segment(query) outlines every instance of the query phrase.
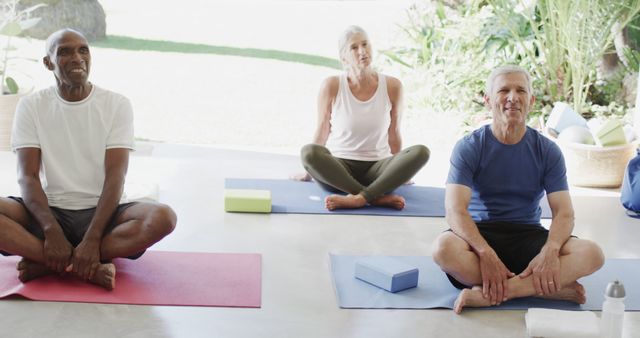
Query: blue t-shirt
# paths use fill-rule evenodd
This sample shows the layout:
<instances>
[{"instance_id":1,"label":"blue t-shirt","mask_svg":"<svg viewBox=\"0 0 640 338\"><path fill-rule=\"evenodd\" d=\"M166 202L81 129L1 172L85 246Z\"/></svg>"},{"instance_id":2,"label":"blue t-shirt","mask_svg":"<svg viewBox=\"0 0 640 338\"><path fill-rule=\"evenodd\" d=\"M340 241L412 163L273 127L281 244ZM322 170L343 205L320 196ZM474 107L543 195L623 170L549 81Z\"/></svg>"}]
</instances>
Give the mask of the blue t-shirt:
<instances>
[{"instance_id":1,"label":"blue t-shirt","mask_svg":"<svg viewBox=\"0 0 640 338\"><path fill-rule=\"evenodd\" d=\"M469 209L470 215L475 222L505 222L525 224L536 224L540 222L541 210L539 203L545 192L549 194L557 191L568 190L564 159L558 146L538 132L528 127L524 137L519 143L512 145L503 144L496 139L491 130L491 126L487 125L476 130L459 141L452 152L447 183L464 185L471 188L472 194Z\"/></svg>"}]
</instances>

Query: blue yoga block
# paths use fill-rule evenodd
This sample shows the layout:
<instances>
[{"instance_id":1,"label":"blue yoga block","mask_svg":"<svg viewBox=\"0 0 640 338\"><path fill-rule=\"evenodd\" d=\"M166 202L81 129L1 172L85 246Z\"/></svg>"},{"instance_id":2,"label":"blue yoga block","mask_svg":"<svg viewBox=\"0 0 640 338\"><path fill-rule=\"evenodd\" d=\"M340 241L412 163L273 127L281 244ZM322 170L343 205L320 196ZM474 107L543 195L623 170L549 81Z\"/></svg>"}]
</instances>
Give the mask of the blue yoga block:
<instances>
[{"instance_id":1,"label":"blue yoga block","mask_svg":"<svg viewBox=\"0 0 640 338\"><path fill-rule=\"evenodd\" d=\"M417 286L418 282L419 272L418 268L407 264L395 258L382 256L378 257L369 257L358 259L355 264L355 277L373 285L391 292L396 292Z\"/></svg>"}]
</instances>

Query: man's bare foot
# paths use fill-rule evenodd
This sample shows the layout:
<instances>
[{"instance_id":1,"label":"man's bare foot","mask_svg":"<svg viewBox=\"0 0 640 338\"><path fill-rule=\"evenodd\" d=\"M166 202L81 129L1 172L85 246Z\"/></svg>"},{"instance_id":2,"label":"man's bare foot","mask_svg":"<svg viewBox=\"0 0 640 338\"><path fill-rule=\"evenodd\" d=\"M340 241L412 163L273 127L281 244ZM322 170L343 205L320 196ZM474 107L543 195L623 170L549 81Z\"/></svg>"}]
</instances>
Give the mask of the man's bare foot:
<instances>
[{"instance_id":1,"label":"man's bare foot","mask_svg":"<svg viewBox=\"0 0 640 338\"><path fill-rule=\"evenodd\" d=\"M460 293L454 304L454 312L460 314L464 307L484 307L491 306L490 299L482 297L482 288L479 286L475 286L471 289L463 289ZM567 286L566 286L556 293L548 296L542 296L539 298L570 301L579 304L584 304L586 301L586 292L583 286L579 282L575 282Z\"/></svg>"},{"instance_id":2,"label":"man's bare foot","mask_svg":"<svg viewBox=\"0 0 640 338\"><path fill-rule=\"evenodd\" d=\"M482 307L491 306L490 298L484 298L482 294L482 288L479 286L475 286L470 289L463 289L460 293L454 304L454 308L453 309L456 314L460 314L464 307Z\"/></svg>"},{"instance_id":3,"label":"man's bare foot","mask_svg":"<svg viewBox=\"0 0 640 338\"><path fill-rule=\"evenodd\" d=\"M17 265L18 275L19 280L24 283L43 276L55 273L43 265L27 259L26 258L22 258ZM108 290L113 290L115 287L115 276L116 272L115 265L111 263L101 264L95 275L90 281L91 282Z\"/></svg>"},{"instance_id":4,"label":"man's bare foot","mask_svg":"<svg viewBox=\"0 0 640 338\"><path fill-rule=\"evenodd\" d=\"M350 194L346 195L339 195L336 194L325 197L325 206L328 210L343 209L350 209L361 208L367 204L366 200L363 196L359 194L355 195Z\"/></svg>"},{"instance_id":5,"label":"man's bare foot","mask_svg":"<svg viewBox=\"0 0 640 338\"><path fill-rule=\"evenodd\" d=\"M22 258L17 265L17 269L19 273L18 277L21 282L25 283L33 279L41 277L47 275L54 273L44 265L35 262L27 259L26 258Z\"/></svg>"},{"instance_id":6,"label":"man's bare foot","mask_svg":"<svg viewBox=\"0 0 640 338\"><path fill-rule=\"evenodd\" d=\"M586 301L586 292L583 286L579 282L575 282L567 286L566 286L559 291L553 294L546 296L540 296L540 298L570 301L579 304L584 304Z\"/></svg>"},{"instance_id":7,"label":"man's bare foot","mask_svg":"<svg viewBox=\"0 0 640 338\"><path fill-rule=\"evenodd\" d=\"M389 194L391 195L384 195L373 200L371 203L373 205L393 208L398 210L402 210L405 205L405 200L402 196Z\"/></svg>"},{"instance_id":8,"label":"man's bare foot","mask_svg":"<svg viewBox=\"0 0 640 338\"><path fill-rule=\"evenodd\" d=\"M93 277L90 281L92 283L102 287L108 290L113 290L115 287L115 281L116 269L114 264L110 263L101 264Z\"/></svg>"}]
</instances>

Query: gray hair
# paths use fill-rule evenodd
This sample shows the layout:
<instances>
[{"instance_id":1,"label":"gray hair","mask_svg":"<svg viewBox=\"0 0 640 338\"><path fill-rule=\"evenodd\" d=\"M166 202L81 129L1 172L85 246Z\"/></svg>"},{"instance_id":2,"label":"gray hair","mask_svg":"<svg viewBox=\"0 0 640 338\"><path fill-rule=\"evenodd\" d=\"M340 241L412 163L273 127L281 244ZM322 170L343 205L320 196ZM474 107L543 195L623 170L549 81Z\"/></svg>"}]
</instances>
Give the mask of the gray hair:
<instances>
[{"instance_id":1,"label":"gray hair","mask_svg":"<svg viewBox=\"0 0 640 338\"><path fill-rule=\"evenodd\" d=\"M500 75L516 73L523 74L527 81L527 89L530 95L533 95L533 89L532 84L531 77L527 71L523 68L519 66L515 65L504 65L493 69L487 80L485 90L485 95L490 96L493 92L493 85L495 78Z\"/></svg>"},{"instance_id":2,"label":"gray hair","mask_svg":"<svg viewBox=\"0 0 640 338\"><path fill-rule=\"evenodd\" d=\"M70 28L63 28L50 34L46 41L45 45L45 49L46 55L51 56L52 56L55 51L52 49L55 47L55 43L57 42L60 37L67 33L73 33L81 37L86 40L87 40L85 36L80 32L74 29Z\"/></svg>"},{"instance_id":3,"label":"gray hair","mask_svg":"<svg viewBox=\"0 0 640 338\"><path fill-rule=\"evenodd\" d=\"M364 29L355 25L351 25L345 30L340 37L339 42L339 51L340 61L342 62L343 58L345 58L347 52L349 47L349 43L352 37L356 34L362 34L367 40L369 40L368 35Z\"/></svg>"}]
</instances>

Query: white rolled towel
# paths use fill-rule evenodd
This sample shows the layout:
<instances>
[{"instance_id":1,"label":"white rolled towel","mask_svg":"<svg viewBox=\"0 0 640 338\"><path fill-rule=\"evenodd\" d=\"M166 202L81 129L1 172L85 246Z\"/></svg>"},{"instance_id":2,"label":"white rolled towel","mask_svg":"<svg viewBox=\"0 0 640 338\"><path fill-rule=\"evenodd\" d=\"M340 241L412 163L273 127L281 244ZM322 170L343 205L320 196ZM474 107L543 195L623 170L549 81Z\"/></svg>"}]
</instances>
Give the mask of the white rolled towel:
<instances>
[{"instance_id":1,"label":"white rolled towel","mask_svg":"<svg viewBox=\"0 0 640 338\"><path fill-rule=\"evenodd\" d=\"M595 338L599 337L599 320L595 313L588 311L570 311L536 308L529 308L525 316L527 334L531 337L560 338Z\"/></svg>"}]
</instances>

